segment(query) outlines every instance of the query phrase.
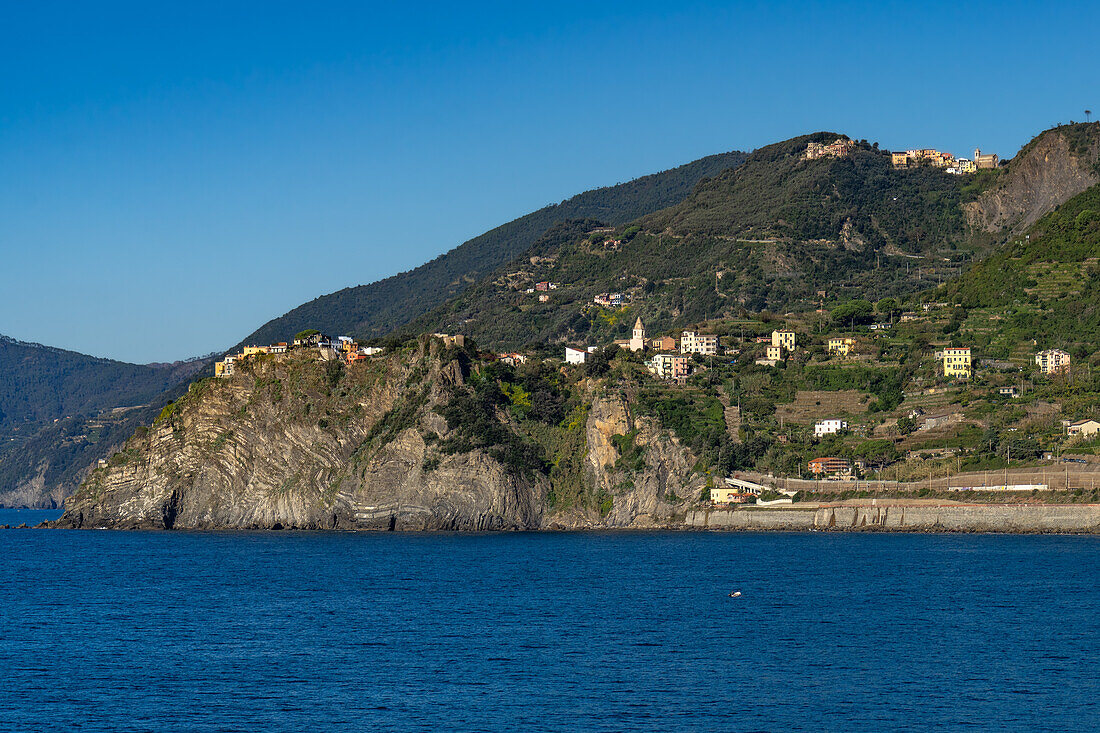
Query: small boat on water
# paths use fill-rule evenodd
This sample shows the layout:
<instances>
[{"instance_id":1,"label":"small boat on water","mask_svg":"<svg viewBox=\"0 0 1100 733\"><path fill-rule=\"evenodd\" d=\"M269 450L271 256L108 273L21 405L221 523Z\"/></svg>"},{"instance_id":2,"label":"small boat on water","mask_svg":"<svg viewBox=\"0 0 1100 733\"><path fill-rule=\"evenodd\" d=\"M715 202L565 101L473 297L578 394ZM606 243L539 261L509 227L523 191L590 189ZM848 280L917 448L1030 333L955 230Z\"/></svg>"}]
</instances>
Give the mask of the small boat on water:
<instances>
[{"instance_id":1,"label":"small boat on water","mask_svg":"<svg viewBox=\"0 0 1100 733\"><path fill-rule=\"evenodd\" d=\"M742 596L742 593L739 591L736 591L729 593L729 597L732 598L737 598Z\"/></svg>"}]
</instances>

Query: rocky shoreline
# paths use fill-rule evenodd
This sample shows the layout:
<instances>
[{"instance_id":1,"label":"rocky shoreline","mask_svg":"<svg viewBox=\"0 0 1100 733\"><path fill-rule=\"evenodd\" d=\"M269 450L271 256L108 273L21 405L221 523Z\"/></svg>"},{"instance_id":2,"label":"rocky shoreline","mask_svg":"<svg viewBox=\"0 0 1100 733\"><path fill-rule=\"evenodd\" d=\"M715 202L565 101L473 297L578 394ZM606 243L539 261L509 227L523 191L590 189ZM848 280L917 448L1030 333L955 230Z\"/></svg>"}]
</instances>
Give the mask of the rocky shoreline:
<instances>
[{"instance_id":1,"label":"rocky shoreline","mask_svg":"<svg viewBox=\"0 0 1100 733\"><path fill-rule=\"evenodd\" d=\"M185 531L442 531L463 532L510 531L636 531L663 530L690 531L796 532L814 531L847 532L1047 534L1100 534L1100 504L1057 505L1053 504L915 504L897 503L882 505L868 503L864 505L839 504L833 505L788 506L779 508L696 509L670 521L648 521L643 517L626 527L598 522L572 522L550 521L546 525L522 527L489 521L469 523L464 526L451 525L370 523L362 524L349 523L286 525L277 522L272 525L187 527ZM77 523L62 520L40 523L36 528L144 530L163 530L166 526L149 520L97 526L93 523Z\"/></svg>"}]
</instances>

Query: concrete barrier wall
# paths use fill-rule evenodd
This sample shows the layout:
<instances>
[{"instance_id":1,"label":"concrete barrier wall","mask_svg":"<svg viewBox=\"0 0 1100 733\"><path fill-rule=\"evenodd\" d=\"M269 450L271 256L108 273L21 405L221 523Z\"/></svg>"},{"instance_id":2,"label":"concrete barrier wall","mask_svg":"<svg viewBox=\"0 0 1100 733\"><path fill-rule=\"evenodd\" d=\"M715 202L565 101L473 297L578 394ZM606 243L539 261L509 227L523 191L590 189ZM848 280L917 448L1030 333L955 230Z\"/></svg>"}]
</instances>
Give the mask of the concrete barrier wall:
<instances>
[{"instance_id":1,"label":"concrete barrier wall","mask_svg":"<svg viewBox=\"0 0 1100 733\"><path fill-rule=\"evenodd\" d=\"M1004 505L825 506L816 509L789 508L706 510L689 512L685 520L687 527L698 528L761 530L870 530L903 531L1007 532L1012 533L1051 532L1100 533L1100 505L1033 505Z\"/></svg>"}]
</instances>

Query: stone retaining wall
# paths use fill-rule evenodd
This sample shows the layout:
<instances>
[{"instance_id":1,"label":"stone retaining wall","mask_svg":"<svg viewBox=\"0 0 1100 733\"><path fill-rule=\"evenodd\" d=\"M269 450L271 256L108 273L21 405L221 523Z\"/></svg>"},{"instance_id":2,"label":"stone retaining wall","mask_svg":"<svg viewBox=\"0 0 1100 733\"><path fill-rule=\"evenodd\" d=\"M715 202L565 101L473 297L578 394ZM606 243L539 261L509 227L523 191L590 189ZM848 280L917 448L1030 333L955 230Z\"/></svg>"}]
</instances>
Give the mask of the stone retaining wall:
<instances>
[{"instance_id":1,"label":"stone retaining wall","mask_svg":"<svg viewBox=\"0 0 1100 733\"><path fill-rule=\"evenodd\" d=\"M805 531L810 530L859 530L1029 533L1033 532L1100 533L1100 504L1068 505L1017 505L903 505L881 506L825 506L817 508L794 508L790 507L761 509L700 510L689 512L685 519L685 527L692 528Z\"/></svg>"}]
</instances>

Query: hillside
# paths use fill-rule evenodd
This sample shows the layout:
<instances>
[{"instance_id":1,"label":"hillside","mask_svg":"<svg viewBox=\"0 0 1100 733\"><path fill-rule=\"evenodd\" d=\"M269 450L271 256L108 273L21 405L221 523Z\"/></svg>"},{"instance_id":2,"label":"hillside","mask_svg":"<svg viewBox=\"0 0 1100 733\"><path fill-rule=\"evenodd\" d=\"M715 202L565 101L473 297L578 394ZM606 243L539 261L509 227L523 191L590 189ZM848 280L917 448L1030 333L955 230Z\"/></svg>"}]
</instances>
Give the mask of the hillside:
<instances>
[{"instance_id":1,"label":"hillside","mask_svg":"<svg viewBox=\"0 0 1100 733\"><path fill-rule=\"evenodd\" d=\"M956 303L978 314L996 310L1004 315L996 330L997 341L1008 345L1036 339L1042 345L1057 345L1084 356L1092 353L1100 341L1100 188L1098 184L1071 199L1040 219L982 262L978 263L961 277L934 292L933 298Z\"/></svg>"},{"instance_id":2,"label":"hillside","mask_svg":"<svg viewBox=\"0 0 1100 733\"><path fill-rule=\"evenodd\" d=\"M468 333L490 346L504 348L567 341L595 343L627 336L635 318L640 315L652 331L670 331L710 318L733 318L761 311L807 311L857 298L870 300L914 294L957 277L972 263L1000 250L1011 228L1036 219L1082 191L1100 168L1100 124L1063 126L1041 133L1002 169L955 176L929 166L895 170L888 154L860 141L846 157L805 160L802 154L809 142L829 142L843 136L820 132L764 147L749 155L743 165L701 182L683 201L604 234L591 222L574 221L549 231L525 253L458 296L413 322L408 332L431 330ZM593 297L606 292L623 292L624 308L595 307ZM561 282L561 287L541 299L525 291L538 281Z\"/></svg>"},{"instance_id":3,"label":"hillside","mask_svg":"<svg viewBox=\"0 0 1100 733\"><path fill-rule=\"evenodd\" d=\"M164 394L197 373L209 362L198 360L165 365L139 365L98 358L0 336L0 505L56 505L76 487L86 467L126 438L140 422L150 419L141 407L167 399Z\"/></svg>"},{"instance_id":4,"label":"hillside","mask_svg":"<svg viewBox=\"0 0 1100 733\"><path fill-rule=\"evenodd\" d=\"M305 328L318 328L330 333L344 333L367 337L387 334L448 299L527 249L551 226L566 219L591 218L614 224L621 224L680 201L702 179L739 165L745 159L745 153L731 152L706 157L679 167L614 186L592 190L526 215L474 238L421 266L374 283L347 288L312 300L265 324L242 341L241 344L283 342Z\"/></svg>"},{"instance_id":5,"label":"hillside","mask_svg":"<svg viewBox=\"0 0 1100 733\"><path fill-rule=\"evenodd\" d=\"M853 297L878 298L918 291L957 272L973 253L960 204L981 190L969 179L929 168L894 170L887 154L862 145L848 157L805 161L801 155L809 141L836 139L834 134L820 133L769 146L751 154L742 166L700 183L684 201L605 235L589 222L572 222L552 229L527 252L448 303L414 322L409 329L467 332L489 346L511 347L562 340L597 342L625 335L638 314L655 332L676 328L704 319L767 310L803 310ZM621 311L593 306L594 295L616 291L626 293L630 305ZM542 280L562 283L544 302L525 290Z\"/></svg>"}]
</instances>

